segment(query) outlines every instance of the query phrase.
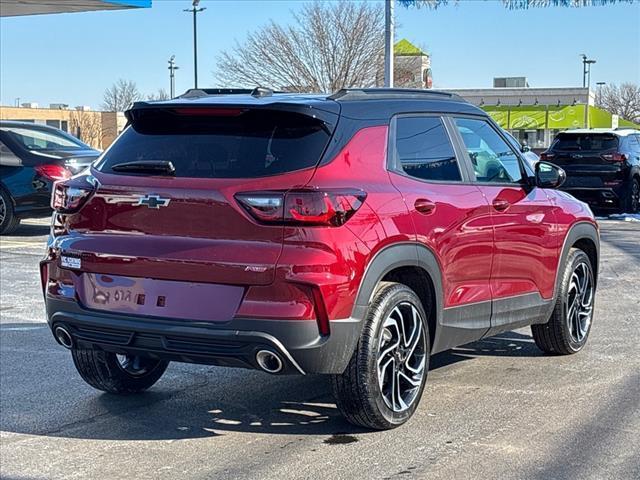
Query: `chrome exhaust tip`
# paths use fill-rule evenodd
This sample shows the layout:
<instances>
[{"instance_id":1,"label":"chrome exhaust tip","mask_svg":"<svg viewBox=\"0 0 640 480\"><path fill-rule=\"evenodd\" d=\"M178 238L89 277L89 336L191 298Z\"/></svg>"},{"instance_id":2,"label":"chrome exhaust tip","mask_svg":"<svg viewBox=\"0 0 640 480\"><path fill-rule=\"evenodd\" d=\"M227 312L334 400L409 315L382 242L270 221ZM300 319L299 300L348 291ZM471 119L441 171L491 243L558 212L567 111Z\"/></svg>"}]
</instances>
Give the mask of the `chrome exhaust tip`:
<instances>
[{"instance_id":1,"label":"chrome exhaust tip","mask_svg":"<svg viewBox=\"0 0 640 480\"><path fill-rule=\"evenodd\" d=\"M256 353L256 361L262 370L268 373L272 374L276 374L282 371L284 365L279 355L269 350L261 350Z\"/></svg>"},{"instance_id":2,"label":"chrome exhaust tip","mask_svg":"<svg viewBox=\"0 0 640 480\"><path fill-rule=\"evenodd\" d=\"M57 326L54 330L55 337L60 344L67 349L71 349L73 346L73 339L70 333L65 327L61 326Z\"/></svg>"}]
</instances>

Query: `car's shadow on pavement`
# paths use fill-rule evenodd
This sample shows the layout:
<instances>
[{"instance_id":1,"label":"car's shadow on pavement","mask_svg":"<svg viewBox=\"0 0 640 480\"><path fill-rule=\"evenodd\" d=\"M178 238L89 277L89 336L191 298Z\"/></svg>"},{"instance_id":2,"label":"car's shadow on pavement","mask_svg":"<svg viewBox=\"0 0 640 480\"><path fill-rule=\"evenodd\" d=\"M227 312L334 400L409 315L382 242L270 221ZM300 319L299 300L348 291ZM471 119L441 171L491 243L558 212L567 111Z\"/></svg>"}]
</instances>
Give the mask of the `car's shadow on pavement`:
<instances>
[{"instance_id":1,"label":"car's shadow on pavement","mask_svg":"<svg viewBox=\"0 0 640 480\"><path fill-rule=\"evenodd\" d=\"M233 432L327 436L327 443L344 443L355 440L350 434L366 432L347 423L336 408L331 392L330 378L326 376L272 376L261 372L178 364L172 364L158 384L147 392L131 396L118 396L97 392L82 382L74 368L69 354L56 345L47 327L27 328L26 324L2 324L2 334L3 405L0 428L4 431L23 434L108 440L166 440L211 437ZM456 364L486 355L507 356L541 356L530 337L514 332L504 334L436 355L432 359L431 370L456 368Z\"/></svg>"},{"instance_id":2,"label":"car's shadow on pavement","mask_svg":"<svg viewBox=\"0 0 640 480\"><path fill-rule=\"evenodd\" d=\"M17 229L8 236L13 237L31 237L44 236L49 234L50 230L49 224L31 223L21 223Z\"/></svg>"}]
</instances>

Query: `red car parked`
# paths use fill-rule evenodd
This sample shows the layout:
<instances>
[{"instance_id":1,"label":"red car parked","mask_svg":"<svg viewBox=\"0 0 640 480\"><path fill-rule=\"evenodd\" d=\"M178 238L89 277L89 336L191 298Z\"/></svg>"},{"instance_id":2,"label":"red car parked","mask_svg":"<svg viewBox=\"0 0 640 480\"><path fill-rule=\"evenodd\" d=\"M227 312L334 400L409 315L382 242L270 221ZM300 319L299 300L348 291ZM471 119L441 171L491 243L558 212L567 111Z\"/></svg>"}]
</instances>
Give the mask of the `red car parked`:
<instances>
[{"instance_id":1,"label":"red car parked","mask_svg":"<svg viewBox=\"0 0 640 480\"><path fill-rule=\"evenodd\" d=\"M87 173L56 184L52 202L55 212L47 256L40 265L50 327L59 343L70 349L80 376L95 388L114 393L139 392L155 384L171 361L254 368L273 373L331 373L338 406L349 421L378 430L404 424L416 409L423 391L431 354L508 330L531 325L536 344L547 353L568 354L579 351L587 340L592 320L599 251L598 227L587 205L556 189L565 178L562 169L541 161L534 174L486 113L451 94L428 91L386 90L344 90L332 95L275 94L262 88L254 91L194 90L175 100L136 104L126 113L130 125Z\"/></svg>"}]
</instances>

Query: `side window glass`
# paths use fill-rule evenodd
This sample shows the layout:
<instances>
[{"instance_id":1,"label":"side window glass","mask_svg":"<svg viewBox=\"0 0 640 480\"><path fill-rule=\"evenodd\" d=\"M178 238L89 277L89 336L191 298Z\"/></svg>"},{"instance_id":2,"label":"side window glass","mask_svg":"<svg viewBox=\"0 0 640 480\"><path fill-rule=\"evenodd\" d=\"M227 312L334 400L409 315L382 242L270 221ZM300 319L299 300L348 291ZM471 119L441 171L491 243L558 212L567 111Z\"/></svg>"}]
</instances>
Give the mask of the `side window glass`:
<instances>
[{"instance_id":1,"label":"side window glass","mask_svg":"<svg viewBox=\"0 0 640 480\"><path fill-rule=\"evenodd\" d=\"M13 153L1 140L0 143L0 166L21 166L22 162L20 158Z\"/></svg>"},{"instance_id":2,"label":"side window glass","mask_svg":"<svg viewBox=\"0 0 640 480\"><path fill-rule=\"evenodd\" d=\"M487 121L464 118L456 118L455 122L472 162L477 181L482 182L505 183L519 183L523 180L518 158L511 147L499 135Z\"/></svg>"},{"instance_id":3,"label":"side window glass","mask_svg":"<svg viewBox=\"0 0 640 480\"><path fill-rule=\"evenodd\" d=\"M461 175L453 147L441 119L437 117L401 117L397 119L395 145L399 166L407 175L424 180L441 181L461 181Z\"/></svg>"}]
</instances>

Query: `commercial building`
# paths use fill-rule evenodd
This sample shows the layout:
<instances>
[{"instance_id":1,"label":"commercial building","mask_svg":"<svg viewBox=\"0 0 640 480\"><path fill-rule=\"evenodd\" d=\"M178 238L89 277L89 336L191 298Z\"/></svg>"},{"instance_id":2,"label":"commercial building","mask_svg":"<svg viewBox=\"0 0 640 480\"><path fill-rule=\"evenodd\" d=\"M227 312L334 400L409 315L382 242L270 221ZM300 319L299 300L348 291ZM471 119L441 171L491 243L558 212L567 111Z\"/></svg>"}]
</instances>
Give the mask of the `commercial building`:
<instances>
[{"instance_id":1,"label":"commercial building","mask_svg":"<svg viewBox=\"0 0 640 480\"><path fill-rule=\"evenodd\" d=\"M527 86L504 87L481 89L445 89L457 94L488 112L501 127L509 131L519 140L535 150L542 150L548 147L557 133L564 130L576 128L610 128L625 127L640 128L640 126L611 114L595 106L595 93L587 88L531 88ZM529 85L524 77L517 77L517 81L509 78L495 79L494 84L512 84Z\"/></svg>"},{"instance_id":2,"label":"commercial building","mask_svg":"<svg viewBox=\"0 0 640 480\"><path fill-rule=\"evenodd\" d=\"M398 87L407 88L421 88L423 89L432 87L432 76L430 55L414 45L406 39L400 39L394 46L394 85Z\"/></svg>"}]
</instances>

